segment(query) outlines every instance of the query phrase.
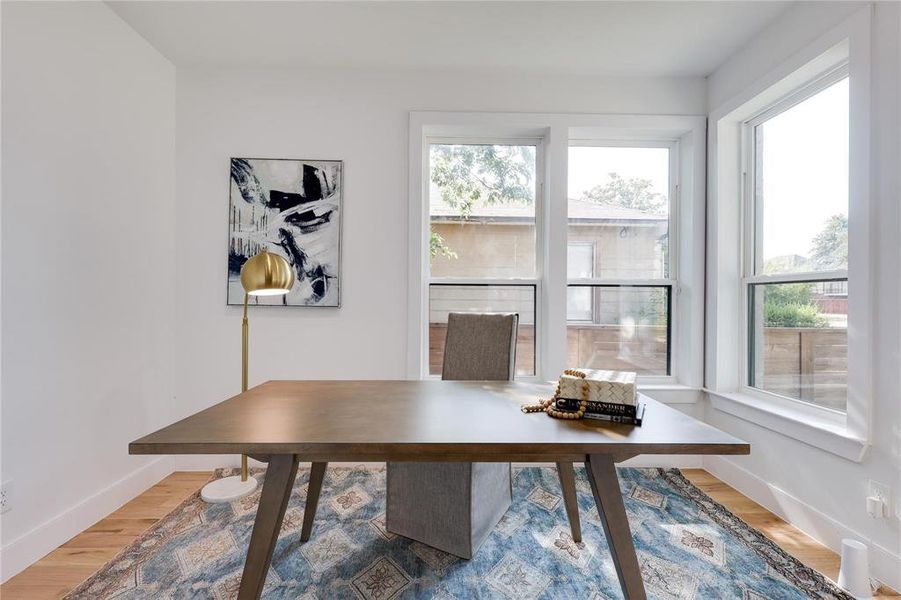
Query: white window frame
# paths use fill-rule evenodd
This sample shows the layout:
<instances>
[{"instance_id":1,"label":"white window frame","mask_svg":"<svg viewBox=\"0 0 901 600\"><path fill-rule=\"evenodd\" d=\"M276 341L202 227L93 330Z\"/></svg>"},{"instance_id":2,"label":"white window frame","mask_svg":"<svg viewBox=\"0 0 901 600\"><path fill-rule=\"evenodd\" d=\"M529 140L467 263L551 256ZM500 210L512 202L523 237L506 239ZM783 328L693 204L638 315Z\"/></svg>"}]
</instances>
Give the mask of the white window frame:
<instances>
[{"instance_id":1,"label":"white window frame","mask_svg":"<svg viewBox=\"0 0 901 600\"><path fill-rule=\"evenodd\" d=\"M856 462L863 460L869 443L871 394L873 377L871 355L873 301L870 290L871 273L870 248L872 225L870 215L870 29L871 11L865 7L811 43L711 113L709 201L708 205L705 387L713 407ZM747 123L771 110L785 109L785 103L797 102L815 86L840 72L846 63L850 75L849 256L848 271L762 276L751 272L746 240L752 234L746 198L750 182L742 176L748 170L742 150L747 148ZM848 352L848 395L846 414L748 387L747 287L749 283L838 278L848 277L849 311Z\"/></svg>"},{"instance_id":2,"label":"white window frame","mask_svg":"<svg viewBox=\"0 0 901 600\"><path fill-rule=\"evenodd\" d=\"M849 63L845 61L790 92L742 124L742 163L743 167L742 210L743 219L742 230L743 275L741 285L743 327L741 344L744 351L744 368L741 373L740 392L756 398L764 402L783 405L786 400L800 405L786 405L808 413L819 420L842 427L844 421L844 412L815 404L807 401L778 394L751 385L751 355L755 350L750 330L752 318L750 303L750 290L752 285L814 282L834 280L848 280L848 270L796 272L765 275L760 272L762 265L762 205L757 201L756 178L756 127L794 107L849 76Z\"/></svg>"},{"instance_id":3,"label":"white window frame","mask_svg":"<svg viewBox=\"0 0 901 600\"><path fill-rule=\"evenodd\" d=\"M671 322L679 325L679 341L672 344L671 376L664 380L639 378L640 389L675 390L661 398L670 402L696 402L703 380L704 205L706 168L706 116L437 112L410 112L409 147L408 343L407 348L407 378L420 379L428 376L428 352L429 214L428 142L435 139L508 140L541 138L543 146L542 187L537 198L536 219L540 217L538 246L536 320L536 369L538 381L555 381L566 366L566 316L567 168L570 143L574 140L618 140L640 144L649 140L680 142L679 195L687 201L678 203L677 225L671 231L679 231L678 253L678 270L682 276L672 298L680 294L685 298ZM648 283L660 285L659 279Z\"/></svg>"},{"instance_id":4,"label":"white window frame","mask_svg":"<svg viewBox=\"0 0 901 600\"><path fill-rule=\"evenodd\" d=\"M427 297L431 285L490 286L533 286L534 309L534 358L533 373L529 375L516 375L517 380L537 380L542 349L539 333L540 305L541 300L540 287L542 279L542 255L545 241L541 233L544 229L544 203L540 201L544 188L544 138L539 136L526 137L518 136L494 136L490 137L466 135L457 136L435 135L425 137L425 151L426 155L424 167L425 186L428 191L430 178L430 146L435 145L488 145L535 146L535 229L536 233L535 246L535 271L532 278L510 278L432 277L430 270L430 260L426 261L425 267L428 273L425 285ZM424 370L423 378L439 379L440 375L429 374L429 321L427 312L423 322L425 342L422 346ZM426 190L425 211L430 231L430 199Z\"/></svg>"},{"instance_id":5,"label":"white window frame","mask_svg":"<svg viewBox=\"0 0 901 600\"><path fill-rule=\"evenodd\" d=\"M607 288L618 289L632 287L668 287L669 300L667 353L668 375L641 375L641 382L651 385L671 385L678 381L674 373L673 350L679 337L677 320L679 288L678 282L680 237L678 232L680 193L679 174L679 140L653 138L620 140L614 139L570 139L569 147L642 148L668 148L668 211L667 252L668 258L667 277L656 279L606 278L596 276L591 278L567 279L567 285L603 286ZM597 323L599 300L598 287L592 288L593 318L592 323Z\"/></svg>"}]
</instances>

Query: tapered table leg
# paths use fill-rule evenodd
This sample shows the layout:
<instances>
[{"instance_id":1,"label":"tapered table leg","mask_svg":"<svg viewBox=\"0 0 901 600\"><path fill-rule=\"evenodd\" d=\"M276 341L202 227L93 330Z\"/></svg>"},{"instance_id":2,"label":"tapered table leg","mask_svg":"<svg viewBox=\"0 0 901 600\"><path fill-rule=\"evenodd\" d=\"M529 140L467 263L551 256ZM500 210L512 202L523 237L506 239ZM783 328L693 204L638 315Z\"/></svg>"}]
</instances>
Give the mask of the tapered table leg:
<instances>
[{"instance_id":1,"label":"tapered table leg","mask_svg":"<svg viewBox=\"0 0 901 600\"><path fill-rule=\"evenodd\" d=\"M300 540L304 542L308 541L310 537L325 474L328 462L315 462L311 464L311 470L305 504L303 524Z\"/></svg>"},{"instance_id":2,"label":"tapered table leg","mask_svg":"<svg viewBox=\"0 0 901 600\"><path fill-rule=\"evenodd\" d=\"M590 455L585 458L588 477L611 554L624 596L626 600L647 600L639 564L633 543L627 516L612 455Z\"/></svg>"},{"instance_id":3,"label":"tapered table leg","mask_svg":"<svg viewBox=\"0 0 901 600\"><path fill-rule=\"evenodd\" d=\"M298 465L298 457L294 455L271 455L269 461L253 528L238 595L238 600L255 600L260 598L292 489L295 481Z\"/></svg>"},{"instance_id":4,"label":"tapered table leg","mask_svg":"<svg viewBox=\"0 0 901 600\"><path fill-rule=\"evenodd\" d=\"M574 469L572 463L568 462L557 462L557 468L561 486L566 512L570 526L573 541L577 543L582 541L579 513L575 483Z\"/></svg>"}]
</instances>

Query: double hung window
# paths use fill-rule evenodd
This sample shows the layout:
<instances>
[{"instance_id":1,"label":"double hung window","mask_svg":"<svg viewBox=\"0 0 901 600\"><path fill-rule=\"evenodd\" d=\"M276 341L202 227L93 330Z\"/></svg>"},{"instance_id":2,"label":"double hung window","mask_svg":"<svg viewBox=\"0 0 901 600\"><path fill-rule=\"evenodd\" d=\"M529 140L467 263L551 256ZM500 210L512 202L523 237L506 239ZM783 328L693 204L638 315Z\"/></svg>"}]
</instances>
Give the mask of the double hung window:
<instances>
[{"instance_id":1,"label":"double hung window","mask_svg":"<svg viewBox=\"0 0 901 600\"><path fill-rule=\"evenodd\" d=\"M449 312L517 312L520 323L515 367L517 377L538 375L542 353L557 352L558 363L573 367L633 370L644 376L668 378L672 373L672 314L675 296L673 203L676 195L677 142L669 141L614 142L605 140L571 141L566 154L568 173L566 205L548 211L543 186L545 145L542 139L430 138L426 139L428 211L428 374L440 375ZM549 229L557 224L565 228L566 253L550 251ZM561 324L550 330L541 319ZM550 287L559 285L560 294L548 293ZM565 272L566 278L547 275ZM555 297L566 300L557 307ZM548 341L556 336L560 346Z\"/></svg>"},{"instance_id":2,"label":"double hung window","mask_svg":"<svg viewBox=\"0 0 901 600\"><path fill-rule=\"evenodd\" d=\"M567 233L568 242L567 325L567 363L589 368L633 370L642 375L666 376L671 374L671 314L674 281L671 277L672 236L671 211L674 145L644 142L639 145L603 145L599 142L580 142L569 147Z\"/></svg>"},{"instance_id":3,"label":"double hung window","mask_svg":"<svg viewBox=\"0 0 901 600\"><path fill-rule=\"evenodd\" d=\"M848 263L849 171L849 82L847 66L842 65L782 99L744 124L745 234L743 286L747 316L747 366L746 381L749 388L844 413L848 396Z\"/></svg>"}]
</instances>

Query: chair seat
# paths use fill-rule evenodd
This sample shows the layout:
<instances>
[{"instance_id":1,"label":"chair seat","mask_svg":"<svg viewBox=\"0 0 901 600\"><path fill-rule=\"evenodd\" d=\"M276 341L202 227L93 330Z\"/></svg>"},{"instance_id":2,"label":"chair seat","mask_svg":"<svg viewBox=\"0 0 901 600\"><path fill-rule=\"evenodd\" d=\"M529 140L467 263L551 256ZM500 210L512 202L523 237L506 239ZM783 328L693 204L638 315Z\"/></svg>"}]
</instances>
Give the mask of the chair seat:
<instances>
[{"instance_id":1,"label":"chair seat","mask_svg":"<svg viewBox=\"0 0 901 600\"><path fill-rule=\"evenodd\" d=\"M470 560L512 503L512 477L510 463L393 463L387 465L387 503L386 526L388 531L420 542L466 559Z\"/></svg>"}]
</instances>

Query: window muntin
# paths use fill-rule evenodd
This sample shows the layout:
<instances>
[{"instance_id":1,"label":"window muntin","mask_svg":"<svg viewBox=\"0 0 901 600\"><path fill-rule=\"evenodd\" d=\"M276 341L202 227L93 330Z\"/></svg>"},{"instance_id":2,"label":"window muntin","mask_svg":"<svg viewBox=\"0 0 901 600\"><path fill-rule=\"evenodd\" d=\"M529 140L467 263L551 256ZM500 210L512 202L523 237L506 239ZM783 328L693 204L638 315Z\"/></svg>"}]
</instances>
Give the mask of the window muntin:
<instances>
[{"instance_id":1,"label":"window muntin","mask_svg":"<svg viewBox=\"0 0 901 600\"><path fill-rule=\"evenodd\" d=\"M746 123L748 146L745 151L750 177L748 223L745 287L747 306L747 383L748 387L843 413L847 407L848 294L847 281L849 181L849 81L846 67L836 70L772 106L760 116Z\"/></svg>"},{"instance_id":2,"label":"window muntin","mask_svg":"<svg viewBox=\"0 0 901 600\"><path fill-rule=\"evenodd\" d=\"M432 278L451 277L482 278L534 278L536 273L536 145L490 143L487 144L431 143L429 149L430 260Z\"/></svg>"},{"instance_id":3,"label":"window muntin","mask_svg":"<svg viewBox=\"0 0 901 600\"><path fill-rule=\"evenodd\" d=\"M567 364L587 368L633 370L643 375L670 376L671 327L670 232L673 149L669 143L641 145L574 145L569 148L568 227ZM586 268L580 249L586 245L593 247L591 268ZM634 285L651 281L662 285Z\"/></svg>"}]
</instances>

